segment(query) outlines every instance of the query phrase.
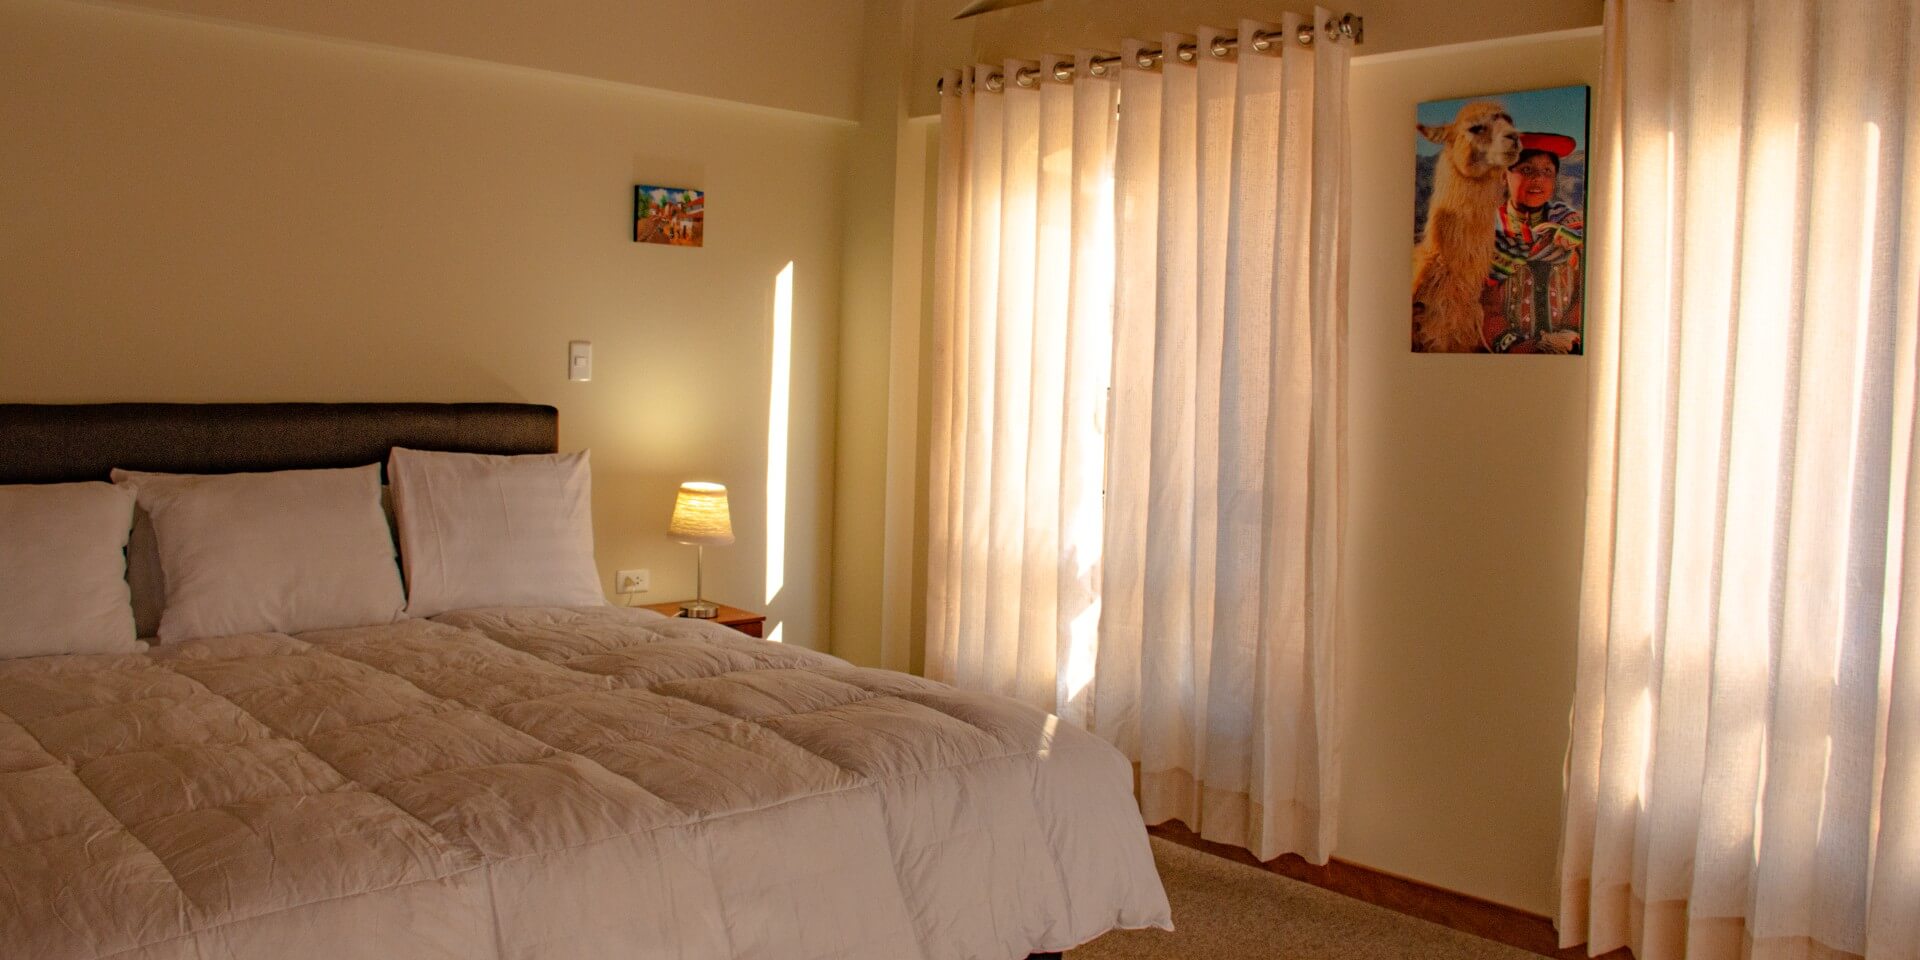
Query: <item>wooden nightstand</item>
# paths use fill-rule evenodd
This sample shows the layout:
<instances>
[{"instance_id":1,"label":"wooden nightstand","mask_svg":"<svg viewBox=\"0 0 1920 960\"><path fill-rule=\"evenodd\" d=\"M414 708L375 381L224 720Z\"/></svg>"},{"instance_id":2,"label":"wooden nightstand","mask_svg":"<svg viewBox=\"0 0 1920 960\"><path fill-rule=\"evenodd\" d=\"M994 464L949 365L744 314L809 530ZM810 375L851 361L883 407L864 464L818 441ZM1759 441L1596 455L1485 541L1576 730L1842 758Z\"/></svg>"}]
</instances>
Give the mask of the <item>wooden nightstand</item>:
<instances>
[{"instance_id":1,"label":"wooden nightstand","mask_svg":"<svg viewBox=\"0 0 1920 960\"><path fill-rule=\"evenodd\" d=\"M758 638L763 636L765 615L717 603L720 615L707 621L729 627L750 636ZM681 604L686 601L675 601L663 603L641 605L645 608L672 617L682 616Z\"/></svg>"}]
</instances>

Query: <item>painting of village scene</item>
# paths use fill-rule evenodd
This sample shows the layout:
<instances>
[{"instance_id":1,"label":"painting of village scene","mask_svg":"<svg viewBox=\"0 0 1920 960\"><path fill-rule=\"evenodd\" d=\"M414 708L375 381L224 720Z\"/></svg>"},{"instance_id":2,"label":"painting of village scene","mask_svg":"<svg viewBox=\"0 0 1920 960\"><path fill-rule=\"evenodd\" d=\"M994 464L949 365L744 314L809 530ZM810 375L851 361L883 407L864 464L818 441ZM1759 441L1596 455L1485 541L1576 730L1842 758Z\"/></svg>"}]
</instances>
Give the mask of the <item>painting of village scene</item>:
<instances>
[{"instance_id":1,"label":"painting of village scene","mask_svg":"<svg viewBox=\"0 0 1920 960\"><path fill-rule=\"evenodd\" d=\"M634 242L703 247L704 227L704 190L637 185L634 189Z\"/></svg>"},{"instance_id":2,"label":"painting of village scene","mask_svg":"<svg viewBox=\"0 0 1920 960\"><path fill-rule=\"evenodd\" d=\"M1588 87L1571 86L1421 103L1415 119L1415 195L1411 346L1415 352L1574 355L1583 353L1585 278L1584 218L1587 198Z\"/></svg>"}]
</instances>

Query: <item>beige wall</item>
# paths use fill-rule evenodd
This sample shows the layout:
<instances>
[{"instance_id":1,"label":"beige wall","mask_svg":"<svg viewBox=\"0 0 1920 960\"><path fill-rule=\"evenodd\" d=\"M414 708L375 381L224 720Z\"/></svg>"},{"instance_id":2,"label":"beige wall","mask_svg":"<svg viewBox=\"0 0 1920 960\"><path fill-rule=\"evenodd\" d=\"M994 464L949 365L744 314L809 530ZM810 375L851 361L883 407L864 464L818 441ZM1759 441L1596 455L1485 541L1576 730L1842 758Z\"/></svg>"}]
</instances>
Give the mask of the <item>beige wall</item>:
<instances>
[{"instance_id":1,"label":"beige wall","mask_svg":"<svg viewBox=\"0 0 1920 960\"><path fill-rule=\"evenodd\" d=\"M792 261L795 275L790 460L784 586L770 606L790 642L825 645L843 162L850 125L799 114L695 99L545 73L61 0L0 1L0 400L500 400L558 405L565 448L593 448L597 552L601 568L650 567L655 587L643 600L673 600L691 592L693 553L663 537L675 485L684 478L716 478L732 486L738 544L708 552L708 594L728 603L765 607L770 315L775 274ZM642 181L709 189L708 245L698 251L629 242L631 185ZM567 340L595 342L594 382L565 381Z\"/></svg>"},{"instance_id":2,"label":"beige wall","mask_svg":"<svg viewBox=\"0 0 1920 960\"><path fill-rule=\"evenodd\" d=\"M897 0L864 0L866 48L861 60L860 125L851 136L844 173L845 229L834 488L833 652L861 664L902 667L897 658L888 657L884 562L888 510L886 494L890 383L896 346L890 334L896 269L912 270L912 260L896 264L894 240L896 196L916 197L895 187L901 152L900 126L905 122L906 44L912 34L912 22L901 15Z\"/></svg>"},{"instance_id":3,"label":"beige wall","mask_svg":"<svg viewBox=\"0 0 1920 960\"><path fill-rule=\"evenodd\" d=\"M1415 355L1408 350L1414 105L1425 100L1598 81L1599 37L1591 30L1358 59L1352 70L1351 103L1354 189L1350 340L1349 520L1345 571L1345 637L1337 664L1345 757L1338 857L1544 914L1552 910L1563 762L1572 692L1586 459L1586 362L1583 358Z\"/></svg>"},{"instance_id":4,"label":"beige wall","mask_svg":"<svg viewBox=\"0 0 1920 960\"><path fill-rule=\"evenodd\" d=\"M929 191L938 127L928 119L908 119L910 44L917 27L913 7L898 0L868 0L860 126L848 152L846 189L845 300L843 305L835 487L833 652L861 664L918 672L924 608L923 506L925 405L920 404L924 281L930 277Z\"/></svg>"},{"instance_id":5,"label":"beige wall","mask_svg":"<svg viewBox=\"0 0 1920 960\"><path fill-rule=\"evenodd\" d=\"M862 20L861 3L841 0L367 0L109 0L115 4L407 49L509 64L851 120L857 116Z\"/></svg>"}]
</instances>

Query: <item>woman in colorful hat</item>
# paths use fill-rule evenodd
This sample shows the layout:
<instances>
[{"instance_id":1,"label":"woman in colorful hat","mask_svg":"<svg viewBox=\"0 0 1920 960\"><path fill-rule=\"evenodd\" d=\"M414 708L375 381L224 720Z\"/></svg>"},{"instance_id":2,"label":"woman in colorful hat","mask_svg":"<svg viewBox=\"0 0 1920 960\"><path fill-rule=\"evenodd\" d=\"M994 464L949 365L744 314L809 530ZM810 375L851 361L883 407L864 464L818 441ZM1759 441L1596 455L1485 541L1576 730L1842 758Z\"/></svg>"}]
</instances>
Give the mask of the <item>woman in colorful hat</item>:
<instances>
[{"instance_id":1,"label":"woman in colorful hat","mask_svg":"<svg viewBox=\"0 0 1920 960\"><path fill-rule=\"evenodd\" d=\"M1561 161L1577 146L1571 137L1551 133L1523 132L1519 157L1508 170L1508 200L1497 217L1494 257L1482 299L1484 311L1483 340L1487 350L1498 353L1542 353L1565 354L1581 352L1584 220L1580 210L1556 199Z\"/></svg>"}]
</instances>

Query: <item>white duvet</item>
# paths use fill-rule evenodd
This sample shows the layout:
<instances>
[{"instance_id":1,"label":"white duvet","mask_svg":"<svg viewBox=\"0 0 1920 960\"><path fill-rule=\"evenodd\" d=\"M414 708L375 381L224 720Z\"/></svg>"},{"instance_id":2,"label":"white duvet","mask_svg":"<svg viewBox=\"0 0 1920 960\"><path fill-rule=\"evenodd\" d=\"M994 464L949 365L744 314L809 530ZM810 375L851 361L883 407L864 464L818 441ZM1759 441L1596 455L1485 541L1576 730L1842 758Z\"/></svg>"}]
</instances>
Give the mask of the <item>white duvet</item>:
<instances>
[{"instance_id":1,"label":"white duvet","mask_svg":"<svg viewBox=\"0 0 1920 960\"><path fill-rule=\"evenodd\" d=\"M46 657L0 662L0 957L39 960L328 960L662 958L741 960L1016 958L1070 948L1115 927L1169 926L1169 911L1133 800L1127 761L1088 733L1015 703L743 636L719 626L618 608L471 611L386 626L300 635L251 635L165 646L148 655Z\"/></svg>"}]
</instances>

